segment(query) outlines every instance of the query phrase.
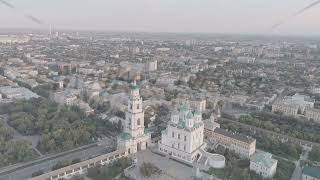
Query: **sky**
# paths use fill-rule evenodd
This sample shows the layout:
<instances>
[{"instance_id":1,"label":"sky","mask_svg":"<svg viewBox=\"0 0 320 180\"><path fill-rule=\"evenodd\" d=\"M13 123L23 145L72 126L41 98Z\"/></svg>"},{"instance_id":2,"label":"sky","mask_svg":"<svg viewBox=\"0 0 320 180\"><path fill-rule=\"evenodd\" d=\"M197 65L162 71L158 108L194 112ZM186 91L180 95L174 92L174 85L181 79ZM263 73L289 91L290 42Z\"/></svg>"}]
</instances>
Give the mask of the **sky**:
<instances>
[{"instance_id":1,"label":"sky","mask_svg":"<svg viewBox=\"0 0 320 180\"><path fill-rule=\"evenodd\" d=\"M184 32L188 33L193 32L215 33L266 34L274 33L281 34L320 35L320 4L300 15L289 20L275 31L270 29L273 25L287 18L292 14L315 1L316 0L5 0L14 5L17 9L12 9L0 4L0 29L5 28L25 28L48 29L50 23L54 29L91 30L122 31L164 32ZM31 14L45 22L46 24L40 25L25 18L23 14Z\"/></svg>"}]
</instances>

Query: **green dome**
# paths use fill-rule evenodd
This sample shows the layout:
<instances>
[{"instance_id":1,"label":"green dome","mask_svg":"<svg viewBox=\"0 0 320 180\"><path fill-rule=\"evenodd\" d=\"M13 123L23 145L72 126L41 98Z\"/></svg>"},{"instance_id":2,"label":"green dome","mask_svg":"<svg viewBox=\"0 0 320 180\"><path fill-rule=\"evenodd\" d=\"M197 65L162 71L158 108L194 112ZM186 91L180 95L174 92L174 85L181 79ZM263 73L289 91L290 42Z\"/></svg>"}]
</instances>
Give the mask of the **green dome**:
<instances>
[{"instance_id":1,"label":"green dome","mask_svg":"<svg viewBox=\"0 0 320 180\"><path fill-rule=\"evenodd\" d=\"M124 140L128 140L131 139L132 136L128 133L124 132L120 134L120 138Z\"/></svg>"},{"instance_id":2,"label":"green dome","mask_svg":"<svg viewBox=\"0 0 320 180\"><path fill-rule=\"evenodd\" d=\"M188 119L192 119L193 118L193 114L190 112L189 112L186 117Z\"/></svg>"},{"instance_id":3,"label":"green dome","mask_svg":"<svg viewBox=\"0 0 320 180\"><path fill-rule=\"evenodd\" d=\"M180 111L183 111L184 112L189 110L188 106L185 104L180 107Z\"/></svg>"},{"instance_id":4,"label":"green dome","mask_svg":"<svg viewBox=\"0 0 320 180\"><path fill-rule=\"evenodd\" d=\"M180 120L178 123L178 127L179 126L183 128L187 127L186 126L185 121Z\"/></svg>"},{"instance_id":5,"label":"green dome","mask_svg":"<svg viewBox=\"0 0 320 180\"><path fill-rule=\"evenodd\" d=\"M200 111L196 111L195 110L194 115L201 115L201 112Z\"/></svg>"},{"instance_id":6,"label":"green dome","mask_svg":"<svg viewBox=\"0 0 320 180\"><path fill-rule=\"evenodd\" d=\"M139 90L139 87L136 85L135 85L131 87L133 88L131 89L135 90Z\"/></svg>"}]
</instances>

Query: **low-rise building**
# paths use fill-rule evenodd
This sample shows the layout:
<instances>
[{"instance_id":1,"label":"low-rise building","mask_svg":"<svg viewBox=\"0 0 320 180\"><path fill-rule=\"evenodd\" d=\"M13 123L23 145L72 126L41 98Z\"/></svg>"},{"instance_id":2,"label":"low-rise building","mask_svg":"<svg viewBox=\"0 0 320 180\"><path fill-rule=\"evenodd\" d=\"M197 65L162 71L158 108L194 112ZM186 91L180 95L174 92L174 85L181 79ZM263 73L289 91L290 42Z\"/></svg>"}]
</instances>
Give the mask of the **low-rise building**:
<instances>
[{"instance_id":1,"label":"low-rise building","mask_svg":"<svg viewBox=\"0 0 320 180\"><path fill-rule=\"evenodd\" d=\"M0 94L1 94L3 98L10 99L15 99L19 100L22 99L28 100L32 98L38 98L39 96L28 89L27 89L23 87L19 87L3 86L4 87L0 87Z\"/></svg>"},{"instance_id":2,"label":"low-rise building","mask_svg":"<svg viewBox=\"0 0 320 180\"><path fill-rule=\"evenodd\" d=\"M244 158L249 158L255 153L256 147L256 140L253 138L241 134L230 132L224 129L220 128L216 128L214 129L205 127L205 132L204 130L205 138L205 139L217 142L217 143L230 150L233 151L241 157Z\"/></svg>"},{"instance_id":3,"label":"low-rise building","mask_svg":"<svg viewBox=\"0 0 320 180\"><path fill-rule=\"evenodd\" d=\"M250 170L251 170L255 172L259 175L265 178L269 178L273 177L276 172L277 167L277 163L278 161L272 158L272 154L270 153L259 151L260 152L256 152L250 159Z\"/></svg>"},{"instance_id":4,"label":"low-rise building","mask_svg":"<svg viewBox=\"0 0 320 180\"><path fill-rule=\"evenodd\" d=\"M299 111L299 106L297 105L291 104L293 105L287 104L286 104L279 102L275 102L272 106L272 112L280 112L286 114L284 115L293 116L297 116L297 115Z\"/></svg>"},{"instance_id":5,"label":"low-rise building","mask_svg":"<svg viewBox=\"0 0 320 180\"><path fill-rule=\"evenodd\" d=\"M53 100L59 104L61 105L65 104L66 105L73 105L77 99L77 96L70 92L71 91L65 90L67 91L58 92L54 93L53 96Z\"/></svg>"},{"instance_id":6,"label":"low-rise building","mask_svg":"<svg viewBox=\"0 0 320 180\"><path fill-rule=\"evenodd\" d=\"M303 95L297 94L296 94L292 96L287 96L275 102L272 106L272 112L281 112L287 115L296 116L299 114L304 114L306 108L313 108L314 106L315 100L310 98L311 97Z\"/></svg>"},{"instance_id":7,"label":"low-rise building","mask_svg":"<svg viewBox=\"0 0 320 180\"><path fill-rule=\"evenodd\" d=\"M150 61L145 63L145 69L147 72L152 71L156 71L157 69L157 60L153 60L155 61Z\"/></svg>"},{"instance_id":8,"label":"low-rise building","mask_svg":"<svg viewBox=\"0 0 320 180\"><path fill-rule=\"evenodd\" d=\"M302 173L302 178L300 179L305 180L320 180L320 168L318 167L310 167L306 166L308 167L304 167Z\"/></svg>"},{"instance_id":9,"label":"low-rise building","mask_svg":"<svg viewBox=\"0 0 320 180\"><path fill-rule=\"evenodd\" d=\"M305 116L309 119L311 119L315 121L315 122L319 122L320 124L320 110L318 109L310 108L306 108L305 112Z\"/></svg>"},{"instance_id":10,"label":"low-rise building","mask_svg":"<svg viewBox=\"0 0 320 180\"><path fill-rule=\"evenodd\" d=\"M316 94L320 94L320 88L318 87L312 87L311 89L311 93Z\"/></svg>"},{"instance_id":11,"label":"low-rise building","mask_svg":"<svg viewBox=\"0 0 320 180\"><path fill-rule=\"evenodd\" d=\"M79 100L77 103L78 106L87 116L94 113L94 109L91 108L89 104L83 101Z\"/></svg>"},{"instance_id":12,"label":"low-rise building","mask_svg":"<svg viewBox=\"0 0 320 180\"><path fill-rule=\"evenodd\" d=\"M204 98L197 98L190 100L190 104L192 108L197 110L198 111L202 112L206 110L206 99Z\"/></svg>"}]
</instances>

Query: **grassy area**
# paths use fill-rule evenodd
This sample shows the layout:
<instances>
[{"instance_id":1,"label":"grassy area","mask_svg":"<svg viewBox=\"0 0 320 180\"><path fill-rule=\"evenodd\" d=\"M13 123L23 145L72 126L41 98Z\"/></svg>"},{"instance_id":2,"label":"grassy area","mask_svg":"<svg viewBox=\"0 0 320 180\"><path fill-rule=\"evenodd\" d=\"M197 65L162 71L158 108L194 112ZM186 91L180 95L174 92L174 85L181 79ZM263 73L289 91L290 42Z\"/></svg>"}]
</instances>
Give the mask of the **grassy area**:
<instances>
[{"instance_id":1,"label":"grassy area","mask_svg":"<svg viewBox=\"0 0 320 180\"><path fill-rule=\"evenodd\" d=\"M278 159L278 165L276 174L273 179L276 180L290 180L292 174L295 168L295 164L292 162L287 161L282 159Z\"/></svg>"},{"instance_id":2,"label":"grassy area","mask_svg":"<svg viewBox=\"0 0 320 180\"><path fill-rule=\"evenodd\" d=\"M300 155L302 152L302 148L299 146L292 143L285 142L281 142L280 140L269 135L267 135L261 132L255 132L255 133L251 130L247 128L243 127L235 126L234 123L229 122L225 121L221 121L223 122L220 122L222 128L226 129L250 136L256 139L257 143L257 148L271 153L273 154L293 161L299 159Z\"/></svg>"},{"instance_id":3,"label":"grassy area","mask_svg":"<svg viewBox=\"0 0 320 180\"><path fill-rule=\"evenodd\" d=\"M106 166L100 166L88 169L88 177L92 179L93 180L103 180L112 179L121 174L125 168L129 167L132 163L132 160L128 158L122 158Z\"/></svg>"},{"instance_id":4,"label":"grassy area","mask_svg":"<svg viewBox=\"0 0 320 180\"><path fill-rule=\"evenodd\" d=\"M315 121L307 121L293 117L280 114L275 114L270 112L266 112L262 111L263 112L255 112L250 115L240 117L239 120L242 123L269 130L278 133L305 140L315 142L320 142L320 136L319 134L320 126L319 124L314 122Z\"/></svg>"},{"instance_id":5,"label":"grassy area","mask_svg":"<svg viewBox=\"0 0 320 180\"><path fill-rule=\"evenodd\" d=\"M234 155L233 153L228 152L224 154L226 158L226 165L224 169L215 169L211 168L206 172L215 176L224 180L258 180L263 178L258 175L254 172L250 171L250 164L249 160L245 159L241 159ZM276 175L270 179L275 180L290 180L292 174L295 168L295 167L294 163L282 159L278 159L278 163Z\"/></svg>"},{"instance_id":6,"label":"grassy area","mask_svg":"<svg viewBox=\"0 0 320 180\"><path fill-rule=\"evenodd\" d=\"M313 161L320 162L320 147L316 146L315 145L312 149L312 150L309 154L308 160L309 159L311 161Z\"/></svg>"},{"instance_id":7,"label":"grassy area","mask_svg":"<svg viewBox=\"0 0 320 180\"><path fill-rule=\"evenodd\" d=\"M224 169L216 169L210 168L208 172L206 173L211 174L224 180L234 179L237 180L246 180L251 178L252 177L259 177L249 171L249 167L250 163L248 159L240 159L238 156L231 152L227 150L226 150L224 154L224 155L226 158L226 165Z\"/></svg>"}]
</instances>

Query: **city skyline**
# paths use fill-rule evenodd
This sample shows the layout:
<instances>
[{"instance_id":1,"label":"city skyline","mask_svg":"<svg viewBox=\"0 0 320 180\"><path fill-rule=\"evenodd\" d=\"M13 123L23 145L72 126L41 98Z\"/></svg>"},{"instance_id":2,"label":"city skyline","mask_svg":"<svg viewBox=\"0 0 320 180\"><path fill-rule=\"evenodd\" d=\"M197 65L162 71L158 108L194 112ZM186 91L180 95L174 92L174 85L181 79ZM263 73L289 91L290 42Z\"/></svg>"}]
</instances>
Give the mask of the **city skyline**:
<instances>
[{"instance_id":1,"label":"city skyline","mask_svg":"<svg viewBox=\"0 0 320 180\"><path fill-rule=\"evenodd\" d=\"M113 179L132 180L259 180L263 179L284 180L320 180L320 23L320 0L198 0L32 0L28 1L0 0L0 176L0 180L87 180Z\"/></svg>"},{"instance_id":2,"label":"city skyline","mask_svg":"<svg viewBox=\"0 0 320 180\"><path fill-rule=\"evenodd\" d=\"M199 2L186 1L182 2L178 0L172 1L153 1L152 3L145 0L129 1L124 0L120 1L78 1L71 0L67 2L63 2L60 0L53 2L45 1L21 2L14 0L7 1L14 5L15 9L9 8L1 3L0 21L4 23L0 24L0 29L17 28L48 29L50 24L55 29L115 31L125 31L152 32L195 33L199 32L204 33L241 34L298 35L319 35L320 30L320 26L317 22L320 7L316 6L293 18L289 17L294 13L314 2L314 0L303 1L299 0L277 2L273 0L266 2L259 0L260 1L247 0L239 2L215 0L211 1L203 0ZM276 29L272 31L271 26L282 21L287 21ZM42 24L35 23L30 17L41 19ZM27 18L23 17L24 14Z\"/></svg>"}]
</instances>

